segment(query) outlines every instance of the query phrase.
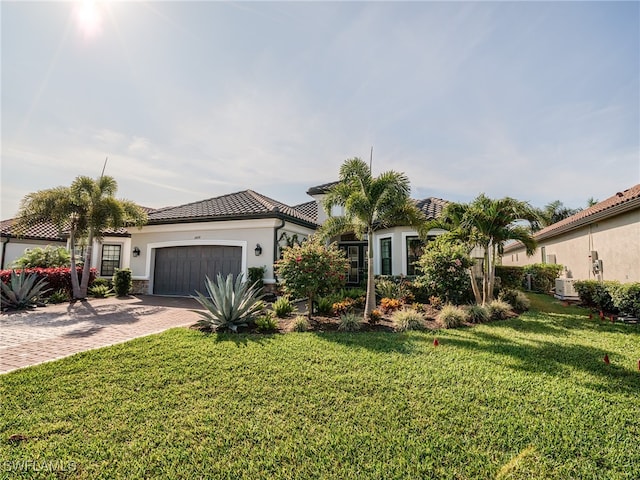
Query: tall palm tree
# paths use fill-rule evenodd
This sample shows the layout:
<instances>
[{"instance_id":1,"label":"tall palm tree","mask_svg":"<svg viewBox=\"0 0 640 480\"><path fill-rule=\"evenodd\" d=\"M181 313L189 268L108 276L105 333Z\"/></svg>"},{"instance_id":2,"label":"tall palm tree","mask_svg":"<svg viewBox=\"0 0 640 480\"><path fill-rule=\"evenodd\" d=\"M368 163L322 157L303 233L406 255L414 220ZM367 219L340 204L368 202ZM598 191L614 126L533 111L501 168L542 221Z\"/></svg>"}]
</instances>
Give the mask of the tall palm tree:
<instances>
[{"instance_id":1,"label":"tall palm tree","mask_svg":"<svg viewBox=\"0 0 640 480\"><path fill-rule=\"evenodd\" d=\"M69 187L58 187L29 194L22 200L18 216L17 230L45 221L53 222L60 230L68 230L71 249L71 279L74 299L86 299L90 272L93 241L102 237L105 230L119 228L126 225L133 224L140 227L147 222L146 212L132 202L115 198L117 183L111 176L102 176L96 180L85 176L78 176ZM75 244L82 238L87 238L87 247L83 266L82 283L79 282L76 266Z\"/></svg>"},{"instance_id":2,"label":"tall palm tree","mask_svg":"<svg viewBox=\"0 0 640 480\"><path fill-rule=\"evenodd\" d=\"M339 182L328 190L323 206L327 212L331 212L333 207L337 205L344 207L344 216L329 216L319 232L322 237L326 238L351 231L361 238L368 238L368 257L367 290L365 309L365 317L368 318L375 307L375 288L373 268L373 234L375 230L401 224L413 226L422 237L426 236L426 218L410 198L410 184L407 176L403 173L387 171L374 178L369 167L361 158L353 158L345 161L340 168Z\"/></svg>"},{"instance_id":3,"label":"tall palm tree","mask_svg":"<svg viewBox=\"0 0 640 480\"><path fill-rule=\"evenodd\" d=\"M509 197L497 200L491 199L482 194L469 204L451 203L445 208L441 217L437 222L437 226L449 230L449 237L454 240L462 241L468 245L470 249L477 246L483 250L482 287L481 293L472 275L472 284L477 303L484 305L488 301L492 300L495 280L495 266L497 258L502 254L504 243L510 240L516 240L522 242L526 249L527 255L534 255L536 243L531 233L531 229L522 224L521 221L535 222L538 218L534 209L526 202L519 201Z\"/></svg>"}]
</instances>

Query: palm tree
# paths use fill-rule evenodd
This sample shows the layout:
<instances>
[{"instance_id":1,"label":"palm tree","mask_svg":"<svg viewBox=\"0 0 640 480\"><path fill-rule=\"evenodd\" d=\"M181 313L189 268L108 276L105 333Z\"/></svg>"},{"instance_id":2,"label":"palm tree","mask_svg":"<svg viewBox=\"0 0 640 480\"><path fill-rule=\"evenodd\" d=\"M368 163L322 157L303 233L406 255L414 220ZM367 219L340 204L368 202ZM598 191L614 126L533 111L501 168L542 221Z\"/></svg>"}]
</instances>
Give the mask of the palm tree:
<instances>
[{"instance_id":1,"label":"palm tree","mask_svg":"<svg viewBox=\"0 0 640 480\"><path fill-rule=\"evenodd\" d=\"M532 223L532 229L535 231L558 222L573 215L581 210L580 208L574 209L567 207L559 200L556 200L549 203L542 209L535 209L538 218Z\"/></svg>"},{"instance_id":2,"label":"palm tree","mask_svg":"<svg viewBox=\"0 0 640 480\"><path fill-rule=\"evenodd\" d=\"M97 180L84 176L78 176L69 187L58 187L29 194L22 200L18 216L17 230L45 221L53 222L60 230L68 230L71 249L71 279L74 299L86 299L90 272L93 240L102 238L105 229L116 229L129 224L133 224L140 227L146 223L147 216L145 211L132 202L114 198L118 184L111 176L102 176ZM81 284L79 283L76 266L75 245L82 238L88 239Z\"/></svg>"},{"instance_id":3,"label":"palm tree","mask_svg":"<svg viewBox=\"0 0 640 480\"><path fill-rule=\"evenodd\" d=\"M469 204L452 203L446 206L441 217L431 225L450 230L448 235L450 239L463 242L469 246L469 250L477 246L483 250L482 290L481 293L472 275L472 284L477 304L483 305L492 299L495 279L495 264L497 259L502 253L505 242L512 240L521 241L525 247L527 255L534 255L536 243L531 233L531 229L523 225L520 221L534 222L538 218L534 209L526 202L519 201L509 197L497 200L491 199L482 194Z\"/></svg>"},{"instance_id":4,"label":"palm tree","mask_svg":"<svg viewBox=\"0 0 640 480\"><path fill-rule=\"evenodd\" d=\"M365 309L365 318L369 318L375 306L375 288L373 268L373 232L377 230L400 224L414 226L422 237L426 236L426 218L410 198L410 184L407 176L403 173L387 171L374 178L368 165L359 158L345 160L340 169L339 182L329 189L323 204L326 211L331 212L333 207L337 205L344 207L344 216L329 216L319 232L322 237L327 238L351 231L361 238L368 238L368 257L367 290Z\"/></svg>"}]
</instances>

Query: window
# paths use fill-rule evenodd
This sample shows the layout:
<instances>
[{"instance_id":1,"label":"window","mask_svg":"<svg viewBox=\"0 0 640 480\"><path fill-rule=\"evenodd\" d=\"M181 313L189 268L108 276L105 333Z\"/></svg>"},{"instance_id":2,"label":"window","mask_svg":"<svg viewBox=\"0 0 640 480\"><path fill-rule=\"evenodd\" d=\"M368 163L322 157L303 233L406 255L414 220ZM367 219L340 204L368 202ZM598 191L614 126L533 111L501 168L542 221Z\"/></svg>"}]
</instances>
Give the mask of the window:
<instances>
[{"instance_id":1,"label":"window","mask_svg":"<svg viewBox=\"0 0 640 480\"><path fill-rule=\"evenodd\" d=\"M121 249L121 245L108 245L106 244L102 246L102 256L100 272L100 276L111 276L115 273L115 269L120 267Z\"/></svg>"},{"instance_id":2,"label":"window","mask_svg":"<svg viewBox=\"0 0 640 480\"><path fill-rule=\"evenodd\" d=\"M419 260L423 253L426 243L416 236L406 237L407 275L409 276L420 275L421 273L418 266L414 263ZM435 239L436 235L429 235L427 238L427 243Z\"/></svg>"},{"instance_id":3,"label":"window","mask_svg":"<svg viewBox=\"0 0 640 480\"><path fill-rule=\"evenodd\" d=\"M543 245L543 247L541 247L541 263L545 264L546 263L546 249Z\"/></svg>"},{"instance_id":4,"label":"window","mask_svg":"<svg viewBox=\"0 0 640 480\"><path fill-rule=\"evenodd\" d=\"M381 264L381 275L392 275L392 249L391 238L380 238Z\"/></svg>"}]
</instances>

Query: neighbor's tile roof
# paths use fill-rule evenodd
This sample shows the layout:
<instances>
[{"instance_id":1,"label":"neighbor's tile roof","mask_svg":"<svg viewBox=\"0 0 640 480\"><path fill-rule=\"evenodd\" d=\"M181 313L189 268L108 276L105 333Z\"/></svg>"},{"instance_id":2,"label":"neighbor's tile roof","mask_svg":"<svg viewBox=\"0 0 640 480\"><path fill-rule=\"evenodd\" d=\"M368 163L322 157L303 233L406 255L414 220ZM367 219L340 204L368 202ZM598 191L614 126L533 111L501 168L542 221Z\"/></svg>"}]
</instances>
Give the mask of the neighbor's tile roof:
<instances>
[{"instance_id":1,"label":"neighbor's tile roof","mask_svg":"<svg viewBox=\"0 0 640 480\"><path fill-rule=\"evenodd\" d=\"M438 198L434 197L430 197L425 199L416 201L416 205L421 209L429 221L430 220L435 219L441 215L443 210L449 202L445 200Z\"/></svg>"},{"instance_id":2,"label":"neighbor's tile roof","mask_svg":"<svg viewBox=\"0 0 640 480\"><path fill-rule=\"evenodd\" d=\"M301 211L251 190L243 191L212 198L179 206L163 208L149 213L149 224L194 221L203 221L221 219L240 219L248 217L266 217L282 215L291 219L315 225L315 220Z\"/></svg>"},{"instance_id":3,"label":"neighbor's tile roof","mask_svg":"<svg viewBox=\"0 0 640 480\"><path fill-rule=\"evenodd\" d=\"M7 237L16 237L42 240L61 241L65 241L66 235L59 230L57 226L50 222L44 222L31 226L24 231L19 233L19 235L15 232L15 228L16 219L11 219L0 221L0 235Z\"/></svg>"},{"instance_id":4,"label":"neighbor's tile roof","mask_svg":"<svg viewBox=\"0 0 640 480\"><path fill-rule=\"evenodd\" d=\"M533 235L536 240L540 240L556 236L573 229L623 213L629 209L633 209L640 208L640 183L628 189L618 193L590 207L580 211L573 215L540 230ZM515 242L505 247L505 252L520 248L523 248L521 242Z\"/></svg>"},{"instance_id":5,"label":"neighbor's tile roof","mask_svg":"<svg viewBox=\"0 0 640 480\"><path fill-rule=\"evenodd\" d=\"M596 204L545 228L537 232L534 236L536 239L549 237L566 230L588 223L591 218L595 218L602 219L603 214L606 217L616 215L620 209L631 204L640 202L640 183L628 189L618 193Z\"/></svg>"},{"instance_id":6,"label":"neighbor's tile roof","mask_svg":"<svg viewBox=\"0 0 640 480\"><path fill-rule=\"evenodd\" d=\"M307 192L308 195L312 196L314 195L327 193L327 192L330 188L340 182L336 181L332 181L334 182L331 182L315 186L309 188Z\"/></svg>"}]
</instances>

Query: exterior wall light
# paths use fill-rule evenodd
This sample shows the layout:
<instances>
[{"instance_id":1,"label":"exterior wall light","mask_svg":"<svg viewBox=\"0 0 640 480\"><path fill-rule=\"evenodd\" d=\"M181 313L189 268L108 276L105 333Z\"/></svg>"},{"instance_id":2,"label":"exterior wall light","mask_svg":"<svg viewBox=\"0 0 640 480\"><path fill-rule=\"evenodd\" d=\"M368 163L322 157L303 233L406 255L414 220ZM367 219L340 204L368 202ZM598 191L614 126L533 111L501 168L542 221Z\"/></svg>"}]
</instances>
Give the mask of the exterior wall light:
<instances>
[{"instance_id":1,"label":"exterior wall light","mask_svg":"<svg viewBox=\"0 0 640 480\"><path fill-rule=\"evenodd\" d=\"M256 244L255 250L255 254L256 256L260 256L262 253L262 248L260 244Z\"/></svg>"},{"instance_id":2,"label":"exterior wall light","mask_svg":"<svg viewBox=\"0 0 640 480\"><path fill-rule=\"evenodd\" d=\"M139 256L141 252L139 248L137 246L135 248L134 246L132 253L134 258Z\"/></svg>"}]
</instances>

